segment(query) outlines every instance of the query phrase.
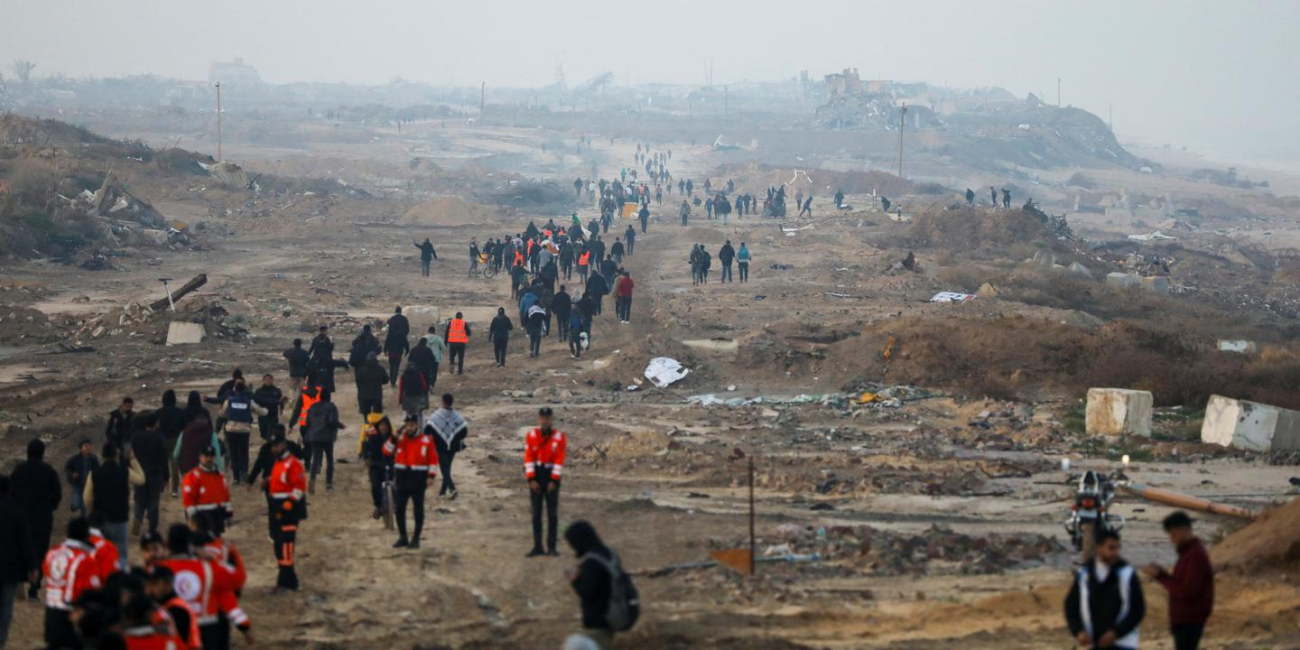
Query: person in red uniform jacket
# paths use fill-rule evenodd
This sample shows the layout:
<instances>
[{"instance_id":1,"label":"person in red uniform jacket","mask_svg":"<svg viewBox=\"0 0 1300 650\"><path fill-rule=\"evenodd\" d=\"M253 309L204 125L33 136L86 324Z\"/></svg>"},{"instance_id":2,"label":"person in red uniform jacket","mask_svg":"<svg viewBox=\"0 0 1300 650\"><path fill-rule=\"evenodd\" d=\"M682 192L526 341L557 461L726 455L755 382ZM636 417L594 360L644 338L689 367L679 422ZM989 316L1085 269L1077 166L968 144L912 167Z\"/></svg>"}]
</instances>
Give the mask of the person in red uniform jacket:
<instances>
[{"instance_id":1,"label":"person in red uniform jacket","mask_svg":"<svg viewBox=\"0 0 1300 650\"><path fill-rule=\"evenodd\" d=\"M156 561L156 566L168 567L174 575L173 586L176 593L186 604L197 621L202 644L205 650L221 650L223 636L218 615L219 605L227 592L235 592L236 576L233 568L193 554L191 530L184 524L175 524L168 530L167 543L169 556Z\"/></svg>"},{"instance_id":2,"label":"person in red uniform jacket","mask_svg":"<svg viewBox=\"0 0 1300 650\"><path fill-rule=\"evenodd\" d=\"M390 437L383 447L383 454L393 460L396 514L399 537L393 548L409 547L417 550L424 521L424 498L427 488L432 485L437 473L438 459L432 436L422 432L416 417L408 415L403 426L396 436ZM414 528L408 541L406 523L406 508L408 501L412 502L414 511Z\"/></svg>"},{"instance_id":3,"label":"person in red uniform jacket","mask_svg":"<svg viewBox=\"0 0 1300 650\"><path fill-rule=\"evenodd\" d=\"M228 479L216 464L216 449L210 446L201 452L199 465L184 476L182 484L182 502L187 518L191 520L198 518L210 519L213 530L224 531L225 521L233 515Z\"/></svg>"},{"instance_id":4,"label":"person in red uniform jacket","mask_svg":"<svg viewBox=\"0 0 1300 650\"><path fill-rule=\"evenodd\" d=\"M271 501L269 515L274 533L273 540L274 548L279 567L276 590L299 590L299 584L294 563L296 538L299 522L304 519L306 505L305 498L307 486L306 477L301 461L289 453L287 440L281 435L277 435L272 441L271 451L277 460L266 482Z\"/></svg>"},{"instance_id":5,"label":"person in red uniform jacket","mask_svg":"<svg viewBox=\"0 0 1300 650\"><path fill-rule=\"evenodd\" d=\"M104 536L100 527L103 525L103 513L93 513L90 518L90 543L93 548L92 554L101 583L106 584L109 577L120 570L120 553L115 544Z\"/></svg>"},{"instance_id":6,"label":"person in red uniform jacket","mask_svg":"<svg viewBox=\"0 0 1300 650\"><path fill-rule=\"evenodd\" d=\"M46 614L44 628L44 640L51 647L81 647L71 616L75 604L87 591L99 589L102 584L94 557L94 549L90 542L90 524L84 517L70 520L67 526L67 540L47 552L43 566Z\"/></svg>"},{"instance_id":7,"label":"person in red uniform jacket","mask_svg":"<svg viewBox=\"0 0 1300 650\"><path fill-rule=\"evenodd\" d=\"M526 557L534 557L546 554L557 556L559 487L566 453L567 439L564 433L553 430L553 410L549 407L542 407L538 413L538 427L527 433L525 441L524 468L530 491L532 522L534 545ZM542 525L541 516L544 503L546 507L548 530L546 551L542 545Z\"/></svg>"},{"instance_id":8,"label":"person in red uniform jacket","mask_svg":"<svg viewBox=\"0 0 1300 650\"><path fill-rule=\"evenodd\" d=\"M200 556L227 567L233 571L234 579L233 590L220 593L214 604L224 645L229 646L229 626L232 622L250 646L254 642L250 619L239 603L240 594L246 582L247 574L242 556L235 546L211 528L210 519L200 518L193 523L197 523L196 532L202 543L196 550Z\"/></svg>"},{"instance_id":9,"label":"person in red uniform jacket","mask_svg":"<svg viewBox=\"0 0 1300 650\"><path fill-rule=\"evenodd\" d=\"M1144 568L1144 573L1158 582L1168 591L1170 624L1176 650L1196 650L1199 646L1206 622L1212 613L1214 601L1214 583L1213 570L1208 553L1199 539L1193 534L1192 520L1185 512L1177 511L1165 518L1163 525L1177 551L1178 559L1171 573L1155 563Z\"/></svg>"},{"instance_id":10,"label":"person in red uniform jacket","mask_svg":"<svg viewBox=\"0 0 1300 650\"><path fill-rule=\"evenodd\" d=\"M176 594L174 587L174 574L167 566L156 565L149 568L149 573L145 582L145 592L169 617L186 647L193 649L200 648L202 644L196 617L192 613L185 601Z\"/></svg>"},{"instance_id":11,"label":"person in red uniform jacket","mask_svg":"<svg viewBox=\"0 0 1300 650\"><path fill-rule=\"evenodd\" d=\"M178 636L169 623L164 625L156 624L154 615L159 608L144 594L137 594L129 599L122 611L123 623L122 638L128 650L186 650L187 644Z\"/></svg>"}]
</instances>

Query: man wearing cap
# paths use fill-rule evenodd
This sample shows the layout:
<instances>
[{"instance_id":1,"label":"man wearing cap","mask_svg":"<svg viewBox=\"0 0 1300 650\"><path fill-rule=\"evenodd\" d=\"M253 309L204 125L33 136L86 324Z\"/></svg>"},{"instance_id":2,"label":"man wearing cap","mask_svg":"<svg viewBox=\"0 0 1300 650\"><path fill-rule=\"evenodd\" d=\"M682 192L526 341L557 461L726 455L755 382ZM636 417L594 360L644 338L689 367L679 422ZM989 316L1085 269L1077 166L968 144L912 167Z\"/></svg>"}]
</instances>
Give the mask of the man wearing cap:
<instances>
[{"instance_id":1,"label":"man wearing cap","mask_svg":"<svg viewBox=\"0 0 1300 650\"><path fill-rule=\"evenodd\" d=\"M278 434L271 440L271 451L277 460L266 482L271 502L269 513L273 535L274 550L279 566L276 590L298 591L299 585L294 563L297 530L300 521L305 513L306 475L300 460L289 452L288 442L282 434Z\"/></svg>"},{"instance_id":2,"label":"man wearing cap","mask_svg":"<svg viewBox=\"0 0 1300 650\"><path fill-rule=\"evenodd\" d=\"M189 472L184 478L182 484L182 502L187 519L208 518L213 530L222 531L228 518L233 516L228 480L215 463L216 449L209 445L201 452L199 465Z\"/></svg>"},{"instance_id":3,"label":"man wearing cap","mask_svg":"<svg viewBox=\"0 0 1300 650\"><path fill-rule=\"evenodd\" d=\"M1192 520L1185 512L1176 511L1164 519L1163 526L1178 554L1178 559L1172 572L1157 564L1151 564L1144 569L1144 573L1158 582L1168 591L1170 624L1175 650L1196 650L1199 646L1206 622L1212 613L1214 601L1214 583L1213 570L1208 553L1199 539L1193 533Z\"/></svg>"},{"instance_id":4,"label":"man wearing cap","mask_svg":"<svg viewBox=\"0 0 1300 650\"><path fill-rule=\"evenodd\" d=\"M549 407L542 407L538 413L538 427L526 433L524 459L524 468L530 491L532 522L534 545L526 557L537 557L545 554L558 555L557 545L558 533L558 503L560 482L566 453L567 439L564 433L553 429L553 410ZM542 525L541 516L544 503L546 507L548 530L546 551L542 545Z\"/></svg>"}]
</instances>

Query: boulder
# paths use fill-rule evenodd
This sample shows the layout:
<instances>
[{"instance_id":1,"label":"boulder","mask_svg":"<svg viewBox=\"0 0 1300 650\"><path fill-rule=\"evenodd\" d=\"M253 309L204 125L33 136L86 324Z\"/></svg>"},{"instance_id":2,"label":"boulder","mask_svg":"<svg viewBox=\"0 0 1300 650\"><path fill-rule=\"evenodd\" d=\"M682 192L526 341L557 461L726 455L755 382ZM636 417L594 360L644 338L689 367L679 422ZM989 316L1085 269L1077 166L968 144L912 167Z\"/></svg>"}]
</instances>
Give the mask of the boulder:
<instances>
[{"instance_id":1,"label":"boulder","mask_svg":"<svg viewBox=\"0 0 1300 650\"><path fill-rule=\"evenodd\" d=\"M1164 276L1141 277L1141 285L1144 290L1160 295L1168 295L1171 290L1171 283L1168 277Z\"/></svg>"},{"instance_id":2,"label":"boulder","mask_svg":"<svg viewBox=\"0 0 1300 650\"><path fill-rule=\"evenodd\" d=\"M1300 451L1300 412L1249 401L1234 399L1218 395L1212 395L1207 406L1201 434L1202 442L1255 451Z\"/></svg>"},{"instance_id":3,"label":"boulder","mask_svg":"<svg viewBox=\"0 0 1300 650\"><path fill-rule=\"evenodd\" d=\"M166 342L168 346L188 344L197 344L202 342L205 336L205 329L203 324L197 323L178 321L172 321L169 326Z\"/></svg>"},{"instance_id":4,"label":"boulder","mask_svg":"<svg viewBox=\"0 0 1300 650\"><path fill-rule=\"evenodd\" d=\"M1111 388L1093 388L1088 391L1086 409L1086 431L1089 435L1112 436L1125 436L1129 435L1150 436L1151 430L1153 399L1152 393L1146 391Z\"/></svg>"},{"instance_id":5,"label":"boulder","mask_svg":"<svg viewBox=\"0 0 1300 650\"><path fill-rule=\"evenodd\" d=\"M1085 266L1077 262L1072 262L1067 269L1067 274L1072 278L1082 280L1093 280L1094 277L1091 271Z\"/></svg>"}]
</instances>

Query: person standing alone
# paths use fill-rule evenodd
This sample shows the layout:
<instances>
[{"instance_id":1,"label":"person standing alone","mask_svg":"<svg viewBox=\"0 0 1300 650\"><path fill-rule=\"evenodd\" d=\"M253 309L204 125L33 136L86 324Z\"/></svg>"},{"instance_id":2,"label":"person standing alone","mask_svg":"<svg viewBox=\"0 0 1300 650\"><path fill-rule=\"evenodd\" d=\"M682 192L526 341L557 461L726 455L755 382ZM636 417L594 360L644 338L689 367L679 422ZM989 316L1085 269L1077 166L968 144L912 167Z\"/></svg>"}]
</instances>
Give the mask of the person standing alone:
<instances>
[{"instance_id":1,"label":"person standing alone","mask_svg":"<svg viewBox=\"0 0 1300 650\"><path fill-rule=\"evenodd\" d=\"M541 407L538 412L538 426L527 433L525 438L524 469L530 492L533 540L535 544L526 557L535 557L548 554L557 556L559 488L566 454L567 438L565 434L553 429L553 410L549 407ZM544 505L547 511L547 547L542 547L542 511Z\"/></svg>"},{"instance_id":2,"label":"person standing alone","mask_svg":"<svg viewBox=\"0 0 1300 650\"><path fill-rule=\"evenodd\" d=\"M1198 650L1205 626L1213 610L1214 600L1214 578L1210 558L1199 538L1193 534L1192 519L1184 512L1178 510L1164 519L1163 526L1178 554L1178 559L1171 573L1155 563L1144 568L1144 573L1156 581L1168 591L1170 628L1173 637L1175 650Z\"/></svg>"}]
</instances>

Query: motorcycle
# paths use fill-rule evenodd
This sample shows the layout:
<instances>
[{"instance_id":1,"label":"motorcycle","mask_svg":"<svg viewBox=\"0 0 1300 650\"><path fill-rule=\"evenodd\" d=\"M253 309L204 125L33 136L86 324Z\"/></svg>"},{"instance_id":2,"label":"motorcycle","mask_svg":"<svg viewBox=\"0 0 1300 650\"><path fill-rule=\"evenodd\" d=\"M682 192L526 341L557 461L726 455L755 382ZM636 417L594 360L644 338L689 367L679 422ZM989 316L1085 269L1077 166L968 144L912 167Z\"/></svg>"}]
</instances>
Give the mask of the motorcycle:
<instances>
[{"instance_id":1,"label":"motorcycle","mask_svg":"<svg viewBox=\"0 0 1300 650\"><path fill-rule=\"evenodd\" d=\"M1085 562L1093 557L1098 536L1101 531L1109 530L1118 532L1123 529L1125 522L1124 518L1109 511L1116 494L1116 486L1118 482L1128 480L1119 470L1108 474L1092 470L1088 470L1079 478L1070 516L1065 525L1075 548L1081 552Z\"/></svg>"}]
</instances>

